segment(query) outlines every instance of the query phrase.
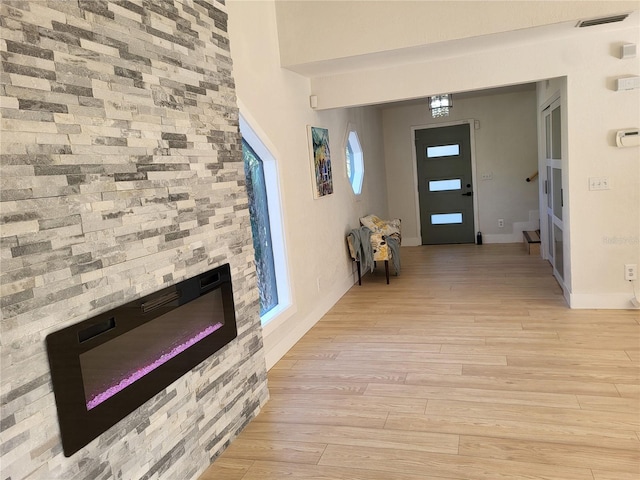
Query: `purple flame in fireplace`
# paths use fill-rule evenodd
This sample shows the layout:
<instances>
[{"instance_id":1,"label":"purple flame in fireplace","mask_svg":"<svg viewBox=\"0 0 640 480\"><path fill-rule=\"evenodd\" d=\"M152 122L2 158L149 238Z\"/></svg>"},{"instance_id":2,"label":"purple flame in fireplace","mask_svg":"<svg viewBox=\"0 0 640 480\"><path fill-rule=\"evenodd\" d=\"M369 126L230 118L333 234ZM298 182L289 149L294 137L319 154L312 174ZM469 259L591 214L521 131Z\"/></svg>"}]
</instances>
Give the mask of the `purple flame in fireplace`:
<instances>
[{"instance_id":1,"label":"purple flame in fireplace","mask_svg":"<svg viewBox=\"0 0 640 480\"><path fill-rule=\"evenodd\" d=\"M110 387L106 390L92 397L86 404L87 410L91 410L133 383L187 349L209 335L223 326L223 324L219 322L214 325L208 327L186 341L173 348L168 352L163 354L156 360L149 364L142 367L115 385Z\"/></svg>"}]
</instances>

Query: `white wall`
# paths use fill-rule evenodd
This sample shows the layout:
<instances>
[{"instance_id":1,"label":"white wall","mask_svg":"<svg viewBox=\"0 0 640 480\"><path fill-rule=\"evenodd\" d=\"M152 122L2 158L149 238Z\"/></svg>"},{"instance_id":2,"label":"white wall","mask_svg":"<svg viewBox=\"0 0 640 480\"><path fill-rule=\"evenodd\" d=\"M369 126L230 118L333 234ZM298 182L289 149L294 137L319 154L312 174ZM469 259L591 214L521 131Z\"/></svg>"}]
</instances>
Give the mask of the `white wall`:
<instances>
[{"instance_id":1,"label":"white wall","mask_svg":"<svg viewBox=\"0 0 640 480\"><path fill-rule=\"evenodd\" d=\"M615 148L614 131L640 126L640 90L615 92L615 78L640 73L639 57L623 60L619 58L619 46L624 43L640 43L639 16L637 10L624 22L606 26L575 29L560 37L541 38L534 42L509 43L468 55L464 52L447 58L375 70L357 71L312 79L312 91L317 95L320 108L362 104L372 104L394 100L423 97L434 93L467 91L504 85L510 85L566 76L567 171L565 203L571 214L565 230L570 232L568 251L572 273L569 297L571 306L578 308L631 308L632 285L624 280L623 271L625 263L640 263L640 165L638 148ZM612 189L605 191L588 191L589 177L608 176Z\"/></svg>"},{"instance_id":2,"label":"white wall","mask_svg":"<svg viewBox=\"0 0 640 480\"><path fill-rule=\"evenodd\" d=\"M475 227L482 232L484 243L521 242L523 229L537 228L538 195L537 182L528 183L524 180L537 169L537 122L536 91L530 90L510 93L480 95L469 98L454 98L454 106L448 117L436 119L431 118L426 102L383 108L384 139L390 216L403 218L403 241L405 245L420 244L420 229L417 207L417 193L415 189L414 147L411 131L412 127L430 126L468 120L478 120L480 128L475 130L472 122L475 159L475 194L479 224ZM492 180L482 180L482 174L492 174ZM504 228L498 228L498 219L504 219Z\"/></svg>"},{"instance_id":3,"label":"white wall","mask_svg":"<svg viewBox=\"0 0 640 480\"><path fill-rule=\"evenodd\" d=\"M272 366L354 283L353 265L348 255L345 239L347 232L358 225L358 218L369 213L387 216L387 204L380 113L374 108L339 109L315 113L309 106L310 85L308 79L281 68L279 62L274 2L269 1L234 1L228 3L230 40L240 111L278 161L290 284L292 289L292 308L265 326L264 339L268 367ZM311 171L307 135L307 125L321 126L329 129L334 185L334 194L314 200L311 179ZM354 196L346 176L344 149L348 123L356 127L364 153L365 172L362 195L358 198Z\"/></svg>"}]
</instances>

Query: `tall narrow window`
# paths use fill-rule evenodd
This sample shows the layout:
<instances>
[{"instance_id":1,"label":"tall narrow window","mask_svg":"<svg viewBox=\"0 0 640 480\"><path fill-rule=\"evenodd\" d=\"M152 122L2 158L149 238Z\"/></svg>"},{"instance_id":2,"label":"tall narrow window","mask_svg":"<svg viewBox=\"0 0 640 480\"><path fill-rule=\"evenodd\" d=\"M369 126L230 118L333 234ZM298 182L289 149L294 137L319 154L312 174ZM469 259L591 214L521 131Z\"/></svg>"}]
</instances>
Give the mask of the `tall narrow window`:
<instances>
[{"instance_id":1,"label":"tall narrow window","mask_svg":"<svg viewBox=\"0 0 640 480\"><path fill-rule=\"evenodd\" d=\"M292 311L291 292L289 281L284 224L282 216L282 201L279 184L278 164L273 147L269 148L263 139L266 138L264 134L260 135L241 113L239 118L248 194L250 204L249 209L254 246L258 288L260 296L260 317L263 328L277 318L283 318Z\"/></svg>"},{"instance_id":2,"label":"tall narrow window","mask_svg":"<svg viewBox=\"0 0 640 480\"><path fill-rule=\"evenodd\" d=\"M260 299L260 315L262 316L274 308L278 303L278 291L277 287L274 257L272 242L267 191L264 172L263 161L243 138L242 146L245 171L254 249Z\"/></svg>"}]
</instances>

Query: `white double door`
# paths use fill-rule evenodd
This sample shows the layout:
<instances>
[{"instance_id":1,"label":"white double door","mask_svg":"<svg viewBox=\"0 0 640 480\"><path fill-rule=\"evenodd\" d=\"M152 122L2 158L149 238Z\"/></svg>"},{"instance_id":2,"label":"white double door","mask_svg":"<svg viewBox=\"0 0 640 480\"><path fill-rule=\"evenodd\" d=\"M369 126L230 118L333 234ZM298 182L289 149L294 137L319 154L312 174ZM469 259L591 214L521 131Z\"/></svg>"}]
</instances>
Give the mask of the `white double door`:
<instances>
[{"instance_id":1,"label":"white double door","mask_svg":"<svg viewBox=\"0 0 640 480\"><path fill-rule=\"evenodd\" d=\"M544 168L541 172L543 192L541 211L546 213L541 216L541 224L542 242L544 250L544 258L547 258L552 265L554 274L561 286L565 287L564 228L564 199L562 159L562 117L561 102L558 98L542 111L542 121L544 128Z\"/></svg>"}]
</instances>

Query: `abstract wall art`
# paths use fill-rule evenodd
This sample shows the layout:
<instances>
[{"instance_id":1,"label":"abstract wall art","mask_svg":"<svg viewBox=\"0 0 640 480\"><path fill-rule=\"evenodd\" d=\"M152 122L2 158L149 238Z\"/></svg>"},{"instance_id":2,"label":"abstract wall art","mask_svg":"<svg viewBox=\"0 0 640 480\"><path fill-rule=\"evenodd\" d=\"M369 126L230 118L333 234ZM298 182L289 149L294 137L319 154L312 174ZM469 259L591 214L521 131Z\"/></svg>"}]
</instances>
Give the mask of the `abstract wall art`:
<instances>
[{"instance_id":1,"label":"abstract wall art","mask_svg":"<svg viewBox=\"0 0 640 480\"><path fill-rule=\"evenodd\" d=\"M329 143L329 134L328 129L317 127L309 126L308 131L310 151L310 155L312 160L314 189L314 197L319 198L333 193L333 184Z\"/></svg>"}]
</instances>

